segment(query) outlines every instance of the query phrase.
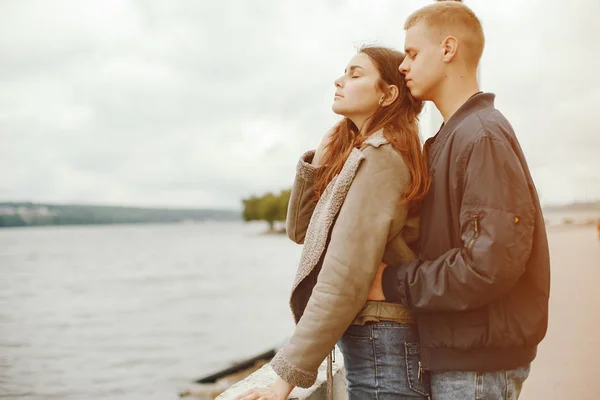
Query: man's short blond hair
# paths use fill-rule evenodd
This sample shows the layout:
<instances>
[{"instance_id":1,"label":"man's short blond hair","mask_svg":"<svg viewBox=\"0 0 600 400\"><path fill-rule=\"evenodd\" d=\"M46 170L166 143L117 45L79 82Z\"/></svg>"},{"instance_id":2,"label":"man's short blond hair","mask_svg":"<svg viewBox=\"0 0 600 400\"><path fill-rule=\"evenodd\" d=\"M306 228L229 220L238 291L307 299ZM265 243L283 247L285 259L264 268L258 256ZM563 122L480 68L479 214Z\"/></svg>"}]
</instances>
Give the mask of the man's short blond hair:
<instances>
[{"instance_id":1,"label":"man's short blond hair","mask_svg":"<svg viewBox=\"0 0 600 400\"><path fill-rule=\"evenodd\" d=\"M405 23L404 29L406 30L420 23L424 23L432 32L434 35L439 34L441 39L450 36L456 37L465 51L466 61L475 66L477 66L481 58L485 43L485 39L481 23L477 17L471 9L459 1L440 1L424 7L416 11L409 16Z\"/></svg>"}]
</instances>

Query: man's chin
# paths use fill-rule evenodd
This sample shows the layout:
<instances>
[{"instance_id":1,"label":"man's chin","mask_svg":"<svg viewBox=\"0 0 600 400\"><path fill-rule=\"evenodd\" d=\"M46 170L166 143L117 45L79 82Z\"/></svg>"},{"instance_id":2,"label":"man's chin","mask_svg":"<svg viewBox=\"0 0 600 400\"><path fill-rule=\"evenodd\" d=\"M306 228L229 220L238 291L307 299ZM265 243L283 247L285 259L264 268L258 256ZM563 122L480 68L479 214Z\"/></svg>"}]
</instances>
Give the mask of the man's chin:
<instances>
[{"instance_id":1,"label":"man's chin","mask_svg":"<svg viewBox=\"0 0 600 400\"><path fill-rule=\"evenodd\" d=\"M412 96L416 99L422 101L424 101L423 97L423 93L416 88L409 88L409 90Z\"/></svg>"}]
</instances>

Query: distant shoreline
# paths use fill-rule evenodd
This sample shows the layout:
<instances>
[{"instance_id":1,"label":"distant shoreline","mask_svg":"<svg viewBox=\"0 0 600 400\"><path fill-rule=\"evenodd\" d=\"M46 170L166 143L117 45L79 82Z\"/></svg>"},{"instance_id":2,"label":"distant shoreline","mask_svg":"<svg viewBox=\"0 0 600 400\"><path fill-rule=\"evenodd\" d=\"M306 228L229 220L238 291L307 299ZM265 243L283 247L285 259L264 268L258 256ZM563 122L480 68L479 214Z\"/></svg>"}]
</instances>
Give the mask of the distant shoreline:
<instances>
[{"instance_id":1,"label":"distant shoreline","mask_svg":"<svg viewBox=\"0 0 600 400\"><path fill-rule=\"evenodd\" d=\"M210 221L242 221L241 211L210 209L170 209L112 206L66 205L10 202L0 203L0 228L46 226L83 225L108 225L131 224L164 223L188 223Z\"/></svg>"},{"instance_id":2,"label":"distant shoreline","mask_svg":"<svg viewBox=\"0 0 600 400\"><path fill-rule=\"evenodd\" d=\"M548 231L556 232L572 230L588 229L592 230L593 229L597 229L595 224L565 224L561 225L546 225L547 232Z\"/></svg>"},{"instance_id":3,"label":"distant shoreline","mask_svg":"<svg viewBox=\"0 0 600 400\"><path fill-rule=\"evenodd\" d=\"M138 224L169 223L179 223L183 224L213 221L218 222L243 222L242 212L234 210L204 209L149 208L139 207L88 205L64 205L40 203L18 202L0 202L0 229L5 228L50 226L79 226ZM576 226L584 226L595 225L600 218L600 201L593 203L576 203L563 206L553 205L544 207L543 212L547 227ZM285 228L278 227L276 231L264 231L265 235L285 233Z\"/></svg>"}]
</instances>

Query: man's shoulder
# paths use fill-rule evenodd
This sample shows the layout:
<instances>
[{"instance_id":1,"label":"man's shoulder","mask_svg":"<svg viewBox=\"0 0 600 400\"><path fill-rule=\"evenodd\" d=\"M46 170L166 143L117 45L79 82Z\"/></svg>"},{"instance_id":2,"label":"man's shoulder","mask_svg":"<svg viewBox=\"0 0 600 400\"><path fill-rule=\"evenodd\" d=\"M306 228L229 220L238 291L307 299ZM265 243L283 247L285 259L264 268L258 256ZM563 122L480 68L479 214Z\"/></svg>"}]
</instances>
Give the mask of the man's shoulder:
<instances>
[{"instance_id":1,"label":"man's shoulder","mask_svg":"<svg viewBox=\"0 0 600 400\"><path fill-rule=\"evenodd\" d=\"M493 140L504 144L508 144L511 137L515 136L512 126L504 115L498 110L494 108L477 111L466 117L456 129L454 133L456 145L461 149L468 149L481 140Z\"/></svg>"}]
</instances>

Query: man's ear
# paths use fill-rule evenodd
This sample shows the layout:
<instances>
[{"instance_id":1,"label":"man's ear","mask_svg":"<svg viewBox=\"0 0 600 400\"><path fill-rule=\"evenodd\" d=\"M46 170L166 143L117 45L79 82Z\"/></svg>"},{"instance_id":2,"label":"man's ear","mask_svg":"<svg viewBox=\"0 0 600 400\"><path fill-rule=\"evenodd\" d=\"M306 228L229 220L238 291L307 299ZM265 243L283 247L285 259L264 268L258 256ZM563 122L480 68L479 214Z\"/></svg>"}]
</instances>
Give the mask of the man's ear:
<instances>
[{"instance_id":1,"label":"man's ear","mask_svg":"<svg viewBox=\"0 0 600 400\"><path fill-rule=\"evenodd\" d=\"M454 59L456 55L458 50L459 42L457 38L453 36L448 36L443 40L441 44L443 49L443 62L450 62Z\"/></svg>"}]
</instances>

